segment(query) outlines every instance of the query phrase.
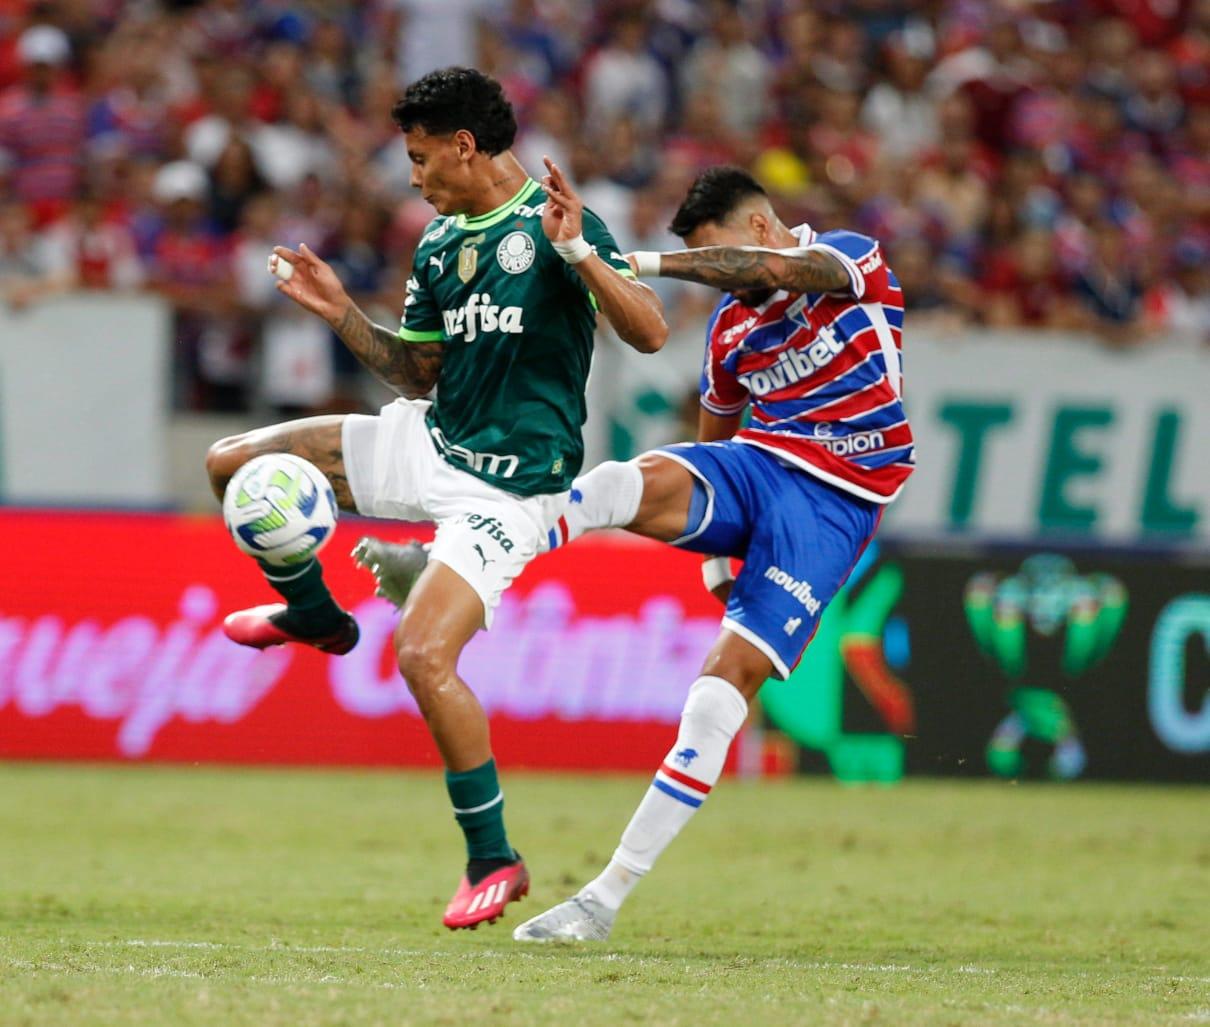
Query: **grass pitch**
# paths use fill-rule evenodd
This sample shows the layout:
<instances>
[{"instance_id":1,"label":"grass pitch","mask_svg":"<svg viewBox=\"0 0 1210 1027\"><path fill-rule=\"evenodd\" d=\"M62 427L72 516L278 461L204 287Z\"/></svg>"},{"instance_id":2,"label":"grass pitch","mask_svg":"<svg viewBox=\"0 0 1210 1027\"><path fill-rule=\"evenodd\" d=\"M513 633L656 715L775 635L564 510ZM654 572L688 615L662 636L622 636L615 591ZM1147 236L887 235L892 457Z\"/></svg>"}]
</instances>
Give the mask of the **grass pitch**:
<instances>
[{"instance_id":1,"label":"grass pitch","mask_svg":"<svg viewBox=\"0 0 1210 1027\"><path fill-rule=\"evenodd\" d=\"M606 947L520 947L511 941L511 926L565 896L599 868L646 785L644 778L508 776L508 822L534 873L534 893L495 927L450 935L438 921L459 870L461 845L436 774L10 766L0 768L0 1024L682 1024L1210 1024L1210 790L913 782L891 789L852 789L821 780L725 782L635 893Z\"/></svg>"}]
</instances>

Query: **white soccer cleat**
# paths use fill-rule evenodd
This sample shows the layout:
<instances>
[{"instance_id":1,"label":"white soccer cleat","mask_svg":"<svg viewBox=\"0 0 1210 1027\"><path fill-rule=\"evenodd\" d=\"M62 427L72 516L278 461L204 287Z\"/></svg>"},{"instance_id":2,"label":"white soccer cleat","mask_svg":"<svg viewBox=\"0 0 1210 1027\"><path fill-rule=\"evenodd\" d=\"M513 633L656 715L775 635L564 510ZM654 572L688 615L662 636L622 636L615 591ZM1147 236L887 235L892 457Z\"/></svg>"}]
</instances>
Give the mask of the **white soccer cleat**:
<instances>
[{"instance_id":1,"label":"white soccer cleat","mask_svg":"<svg viewBox=\"0 0 1210 1027\"><path fill-rule=\"evenodd\" d=\"M415 541L404 544L389 543L375 537L368 536L361 538L352 551L351 556L356 564L370 571L378 583L375 594L386 599L401 610L416 582L427 565L428 559L427 547Z\"/></svg>"},{"instance_id":2,"label":"white soccer cleat","mask_svg":"<svg viewBox=\"0 0 1210 1027\"><path fill-rule=\"evenodd\" d=\"M581 893L559 904L518 926L513 933L514 940L524 942L573 941L604 941L608 939L617 911L608 909L588 892Z\"/></svg>"}]
</instances>

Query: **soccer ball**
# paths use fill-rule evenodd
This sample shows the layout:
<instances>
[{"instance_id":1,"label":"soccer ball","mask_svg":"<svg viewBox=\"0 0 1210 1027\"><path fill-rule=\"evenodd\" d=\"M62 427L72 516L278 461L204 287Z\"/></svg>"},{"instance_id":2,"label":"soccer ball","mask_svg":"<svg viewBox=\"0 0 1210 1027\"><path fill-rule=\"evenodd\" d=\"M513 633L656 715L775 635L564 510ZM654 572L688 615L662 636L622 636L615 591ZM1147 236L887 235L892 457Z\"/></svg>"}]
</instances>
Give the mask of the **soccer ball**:
<instances>
[{"instance_id":1,"label":"soccer ball","mask_svg":"<svg viewBox=\"0 0 1210 1027\"><path fill-rule=\"evenodd\" d=\"M289 567L303 563L318 553L331 538L337 518L337 506L331 485L321 471L307 460L288 454L269 454L253 458L239 469L227 486L223 503L224 520L237 546L246 553L275 566Z\"/></svg>"}]
</instances>

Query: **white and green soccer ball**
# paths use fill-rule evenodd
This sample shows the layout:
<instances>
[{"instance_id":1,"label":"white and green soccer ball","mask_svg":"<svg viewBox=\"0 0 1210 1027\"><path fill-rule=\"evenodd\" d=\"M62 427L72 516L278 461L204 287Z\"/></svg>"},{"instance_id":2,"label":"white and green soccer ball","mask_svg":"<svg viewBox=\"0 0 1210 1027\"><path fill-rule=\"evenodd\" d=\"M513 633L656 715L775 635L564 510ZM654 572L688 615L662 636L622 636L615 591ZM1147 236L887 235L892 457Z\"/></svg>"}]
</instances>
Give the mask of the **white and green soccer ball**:
<instances>
[{"instance_id":1,"label":"white and green soccer ball","mask_svg":"<svg viewBox=\"0 0 1210 1027\"><path fill-rule=\"evenodd\" d=\"M288 454L269 454L253 458L239 469L227 486L223 503L224 519L235 543L245 553L276 566L289 567L304 563L319 552L332 536L337 518L337 506L331 485L322 472L307 460Z\"/></svg>"}]
</instances>

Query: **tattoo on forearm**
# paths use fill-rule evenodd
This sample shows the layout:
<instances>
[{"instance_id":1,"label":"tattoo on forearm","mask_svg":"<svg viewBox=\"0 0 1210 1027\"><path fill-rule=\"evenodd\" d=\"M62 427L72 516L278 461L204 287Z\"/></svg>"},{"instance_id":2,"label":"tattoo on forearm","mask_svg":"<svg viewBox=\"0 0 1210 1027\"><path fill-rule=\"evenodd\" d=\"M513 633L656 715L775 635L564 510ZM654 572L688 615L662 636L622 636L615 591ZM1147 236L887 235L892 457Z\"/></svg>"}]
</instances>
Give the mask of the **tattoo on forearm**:
<instances>
[{"instance_id":1,"label":"tattoo on forearm","mask_svg":"<svg viewBox=\"0 0 1210 1027\"><path fill-rule=\"evenodd\" d=\"M435 386L441 368L443 347L440 342L424 343L406 343L393 332L372 322L355 304L351 302L335 328L336 333L360 361L384 384L410 398L424 396Z\"/></svg>"},{"instance_id":2,"label":"tattoo on forearm","mask_svg":"<svg viewBox=\"0 0 1210 1027\"><path fill-rule=\"evenodd\" d=\"M724 290L784 289L790 292L828 292L846 290L851 284L848 274L837 259L819 251L789 252L753 247L717 246L662 254L660 276L677 278L700 283Z\"/></svg>"}]
</instances>

